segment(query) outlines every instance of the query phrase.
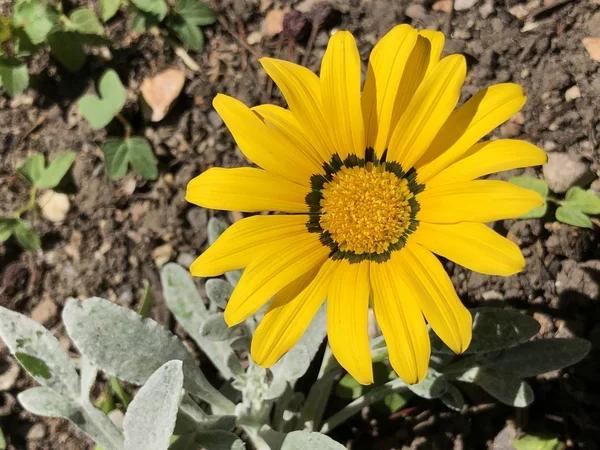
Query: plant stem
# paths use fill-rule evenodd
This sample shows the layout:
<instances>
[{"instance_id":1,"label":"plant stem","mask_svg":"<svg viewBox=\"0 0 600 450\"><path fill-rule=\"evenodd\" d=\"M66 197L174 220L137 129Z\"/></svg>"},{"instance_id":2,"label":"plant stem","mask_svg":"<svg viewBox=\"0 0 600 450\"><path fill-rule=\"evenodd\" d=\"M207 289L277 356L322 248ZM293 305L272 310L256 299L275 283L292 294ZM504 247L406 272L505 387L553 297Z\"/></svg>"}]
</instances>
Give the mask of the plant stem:
<instances>
[{"instance_id":1,"label":"plant stem","mask_svg":"<svg viewBox=\"0 0 600 450\"><path fill-rule=\"evenodd\" d=\"M28 202L21 206L18 210L13 213L16 218L20 218L25 212L34 210L35 206L35 202L37 193L37 186L33 185L32 186L30 192L29 198Z\"/></svg>"},{"instance_id":2,"label":"plant stem","mask_svg":"<svg viewBox=\"0 0 600 450\"><path fill-rule=\"evenodd\" d=\"M118 113L115 117L120 121L124 129L124 136L126 140L130 138L133 130L133 128L130 123L122 114Z\"/></svg>"},{"instance_id":3,"label":"plant stem","mask_svg":"<svg viewBox=\"0 0 600 450\"><path fill-rule=\"evenodd\" d=\"M326 420L320 430L321 433L327 433L335 428L357 413L363 408L383 399L388 395L399 390L406 389L407 386L402 379L398 378L387 383L372 390L363 396L359 397Z\"/></svg>"}]
</instances>

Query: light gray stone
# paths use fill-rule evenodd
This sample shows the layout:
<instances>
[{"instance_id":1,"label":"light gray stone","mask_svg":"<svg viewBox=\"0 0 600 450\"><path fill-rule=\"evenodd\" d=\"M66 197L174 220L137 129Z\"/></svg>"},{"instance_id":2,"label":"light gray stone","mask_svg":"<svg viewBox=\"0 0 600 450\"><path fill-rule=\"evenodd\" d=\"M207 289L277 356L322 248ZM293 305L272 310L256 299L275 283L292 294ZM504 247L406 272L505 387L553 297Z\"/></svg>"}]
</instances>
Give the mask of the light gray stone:
<instances>
[{"instance_id":1,"label":"light gray stone","mask_svg":"<svg viewBox=\"0 0 600 450\"><path fill-rule=\"evenodd\" d=\"M564 193L570 188L574 186L579 186L583 187L591 182L594 178L593 173L589 170L588 165L574 158L566 153L548 153L548 163L543 166L543 175L550 189L556 193Z\"/></svg>"}]
</instances>

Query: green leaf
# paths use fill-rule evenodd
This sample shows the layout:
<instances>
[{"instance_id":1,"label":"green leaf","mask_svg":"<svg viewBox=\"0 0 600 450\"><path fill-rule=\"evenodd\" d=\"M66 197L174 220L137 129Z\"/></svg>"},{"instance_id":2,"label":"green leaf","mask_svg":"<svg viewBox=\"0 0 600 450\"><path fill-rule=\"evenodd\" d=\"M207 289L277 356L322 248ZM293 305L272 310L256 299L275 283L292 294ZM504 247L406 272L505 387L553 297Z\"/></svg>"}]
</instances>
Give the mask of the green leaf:
<instances>
[{"instance_id":1,"label":"green leaf","mask_svg":"<svg viewBox=\"0 0 600 450\"><path fill-rule=\"evenodd\" d=\"M158 177L158 172L157 163L149 143L144 137L133 137L125 141L127 148L128 159L134 170L145 179L154 180Z\"/></svg>"},{"instance_id":2,"label":"green leaf","mask_svg":"<svg viewBox=\"0 0 600 450\"><path fill-rule=\"evenodd\" d=\"M22 27L25 31L33 44L39 44L45 41L50 31L57 22L59 15L55 9L42 0L20 0L15 5L13 9L13 22L16 27Z\"/></svg>"},{"instance_id":3,"label":"green leaf","mask_svg":"<svg viewBox=\"0 0 600 450\"><path fill-rule=\"evenodd\" d=\"M451 383L448 383L448 388L446 392L439 399L450 409L460 412L465 405L465 401L463 396L459 389Z\"/></svg>"},{"instance_id":4,"label":"green leaf","mask_svg":"<svg viewBox=\"0 0 600 450\"><path fill-rule=\"evenodd\" d=\"M109 379L109 384L112 391L119 399L124 408L127 409L131 401L131 396L126 392L121 384L117 378L112 375Z\"/></svg>"},{"instance_id":5,"label":"green leaf","mask_svg":"<svg viewBox=\"0 0 600 450\"><path fill-rule=\"evenodd\" d=\"M15 352L15 357L20 364L34 377L40 377L46 379L50 379L52 375L49 368L43 360L34 356L25 353Z\"/></svg>"},{"instance_id":6,"label":"green leaf","mask_svg":"<svg viewBox=\"0 0 600 450\"><path fill-rule=\"evenodd\" d=\"M531 317L514 310L494 308L475 308L470 310L473 317L472 341L465 353L470 354L492 352L515 346L521 343L526 342L536 335L540 328L539 323ZM446 347L435 333L430 332L432 352L455 355L453 351Z\"/></svg>"},{"instance_id":7,"label":"green leaf","mask_svg":"<svg viewBox=\"0 0 600 450\"><path fill-rule=\"evenodd\" d=\"M174 7L175 12L187 21L192 24L200 26L213 24L217 19L216 13L207 5L197 0L178 0Z\"/></svg>"},{"instance_id":8,"label":"green leaf","mask_svg":"<svg viewBox=\"0 0 600 450\"><path fill-rule=\"evenodd\" d=\"M145 12L155 15L161 22L165 17L168 10L168 6L164 0L131 0L132 3L139 9Z\"/></svg>"},{"instance_id":9,"label":"green leaf","mask_svg":"<svg viewBox=\"0 0 600 450\"><path fill-rule=\"evenodd\" d=\"M517 450L563 450L567 447L564 443L560 442L558 438L553 436L547 437L529 435L525 435L520 438L512 442L512 446Z\"/></svg>"},{"instance_id":10,"label":"green leaf","mask_svg":"<svg viewBox=\"0 0 600 450\"><path fill-rule=\"evenodd\" d=\"M391 415L392 414L404 407L407 403L407 399L398 393L392 393L385 397L383 401L388 408Z\"/></svg>"},{"instance_id":11,"label":"green leaf","mask_svg":"<svg viewBox=\"0 0 600 450\"><path fill-rule=\"evenodd\" d=\"M79 33L71 31L64 31L58 29L49 34L47 39L53 55L58 61L62 65L71 72L75 72L81 69L85 62L86 58L86 54L83 48L83 42Z\"/></svg>"},{"instance_id":12,"label":"green leaf","mask_svg":"<svg viewBox=\"0 0 600 450\"><path fill-rule=\"evenodd\" d=\"M341 398L351 399L353 400L359 397L363 394L363 386L348 373L342 377L342 378L336 387L335 390L336 395Z\"/></svg>"},{"instance_id":13,"label":"green leaf","mask_svg":"<svg viewBox=\"0 0 600 450\"><path fill-rule=\"evenodd\" d=\"M106 126L121 110L124 106L126 101L126 91L117 74L114 70L111 69L106 71L100 80L98 89L100 97L92 94L88 94L79 99L78 103L79 111L90 124L93 129L100 129Z\"/></svg>"},{"instance_id":14,"label":"green leaf","mask_svg":"<svg viewBox=\"0 0 600 450\"><path fill-rule=\"evenodd\" d=\"M576 209L570 208L572 207L566 206L559 206L556 211L555 215L557 220L567 224L584 228L593 228L593 224L588 216L584 213Z\"/></svg>"},{"instance_id":15,"label":"green leaf","mask_svg":"<svg viewBox=\"0 0 600 450\"><path fill-rule=\"evenodd\" d=\"M221 279L215 278L207 280L205 284L205 288L206 294L210 301L216 304L220 309L225 309L227 303L233 292L233 286L228 282Z\"/></svg>"},{"instance_id":16,"label":"green leaf","mask_svg":"<svg viewBox=\"0 0 600 450\"><path fill-rule=\"evenodd\" d=\"M3 242L10 238L15 228L19 224L19 219L7 217L2 217L0 220L0 242Z\"/></svg>"},{"instance_id":17,"label":"green leaf","mask_svg":"<svg viewBox=\"0 0 600 450\"><path fill-rule=\"evenodd\" d=\"M140 10L136 10L133 14L132 22L131 27L132 32L140 34L145 32L152 27L157 27L160 23L157 17L153 15Z\"/></svg>"},{"instance_id":18,"label":"green leaf","mask_svg":"<svg viewBox=\"0 0 600 450\"><path fill-rule=\"evenodd\" d=\"M504 377L518 379L541 374L570 366L580 361L589 353L591 346L590 342L579 338L562 339L556 338L554 339L543 339L526 342L516 347L505 350L496 358L492 358L479 362L479 366L491 372L496 371Z\"/></svg>"},{"instance_id":19,"label":"green leaf","mask_svg":"<svg viewBox=\"0 0 600 450\"><path fill-rule=\"evenodd\" d=\"M44 156L40 153L35 153L31 154L27 159L16 171L21 175L28 181L32 184L36 184L39 179L44 171Z\"/></svg>"},{"instance_id":20,"label":"green leaf","mask_svg":"<svg viewBox=\"0 0 600 450\"><path fill-rule=\"evenodd\" d=\"M100 0L100 5L102 13L102 19L105 23L114 16L117 12L121 6L122 0Z\"/></svg>"},{"instance_id":21,"label":"green leaf","mask_svg":"<svg viewBox=\"0 0 600 450\"><path fill-rule=\"evenodd\" d=\"M473 381L476 384L483 388L489 394L501 402L510 406L521 407L525 407L531 404L534 400L534 393L529 384L522 380L512 379L484 370L479 370Z\"/></svg>"},{"instance_id":22,"label":"green leaf","mask_svg":"<svg viewBox=\"0 0 600 450\"><path fill-rule=\"evenodd\" d=\"M183 18L177 17L170 23L170 27L185 46L190 49L199 52L204 48L204 36L202 30L196 25Z\"/></svg>"},{"instance_id":23,"label":"green leaf","mask_svg":"<svg viewBox=\"0 0 600 450\"><path fill-rule=\"evenodd\" d=\"M437 398L443 395L448 388L448 382L444 375L431 368L430 367L424 380L417 384L409 385L408 388L417 395L423 398L430 399Z\"/></svg>"},{"instance_id":24,"label":"green leaf","mask_svg":"<svg viewBox=\"0 0 600 450\"><path fill-rule=\"evenodd\" d=\"M5 42L11 39L12 33L12 21L10 17L4 15L0 15L0 44Z\"/></svg>"},{"instance_id":25,"label":"green leaf","mask_svg":"<svg viewBox=\"0 0 600 450\"><path fill-rule=\"evenodd\" d=\"M152 313L152 309L153 301L149 282L145 278L143 281L144 288L140 303L138 310L139 315L146 318L151 317Z\"/></svg>"},{"instance_id":26,"label":"green leaf","mask_svg":"<svg viewBox=\"0 0 600 450\"><path fill-rule=\"evenodd\" d=\"M524 176L517 177L509 178L509 182L521 187L535 191L545 200L548 198L549 190L548 186L544 180L532 177ZM534 218L540 218L546 215L547 207L546 202L544 205L537 207L519 217L523 219Z\"/></svg>"},{"instance_id":27,"label":"green leaf","mask_svg":"<svg viewBox=\"0 0 600 450\"><path fill-rule=\"evenodd\" d=\"M33 228L29 222L25 220L20 220L14 229L13 233L17 241L22 248L26 250L35 250L39 249L41 245L40 238L38 234Z\"/></svg>"},{"instance_id":28,"label":"green leaf","mask_svg":"<svg viewBox=\"0 0 600 450\"><path fill-rule=\"evenodd\" d=\"M77 8L71 12L66 29L84 34L91 34L104 35L104 28L93 10L86 8Z\"/></svg>"},{"instance_id":29,"label":"green leaf","mask_svg":"<svg viewBox=\"0 0 600 450\"><path fill-rule=\"evenodd\" d=\"M6 450L7 446L7 445L3 431L1 427L0 428L0 450Z\"/></svg>"},{"instance_id":30,"label":"green leaf","mask_svg":"<svg viewBox=\"0 0 600 450\"><path fill-rule=\"evenodd\" d=\"M129 161L128 156L128 147L124 144L124 140L117 138L109 138L102 144L101 148L104 153L105 164L107 173L111 179L116 180L120 179L126 174Z\"/></svg>"},{"instance_id":31,"label":"green leaf","mask_svg":"<svg viewBox=\"0 0 600 450\"><path fill-rule=\"evenodd\" d=\"M0 57L0 79L2 80L2 84L7 93L12 97L13 97L24 92L29 83L29 76L26 64L15 58Z\"/></svg>"},{"instance_id":32,"label":"green leaf","mask_svg":"<svg viewBox=\"0 0 600 450\"><path fill-rule=\"evenodd\" d=\"M209 316L201 326L200 329L200 335L204 338L208 339L212 341L224 341L228 339L231 334L231 330L225 322L223 317L223 313L216 313Z\"/></svg>"},{"instance_id":33,"label":"green leaf","mask_svg":"<svg viewBox=\"0 0 600 450\"><path fill-rule=\"evenodd\" d=\"M19 58L29 56L36 52L36 45L32 43L29 37L24 30L16 27L13 31L12 41L13 45L14 56Z\"/></svg>"},{"instance_id":34,"label":"green leaf","mask_svg":"<svg viewBox=\"0 0 600 450\"><path fill-rule=\"evenodd\" d=\"M37 182L35 184L40 188L44 189L56 187L60 182L69 170L75 158L75 152L69 151L61 153L51 160L48 165L43 171Z\"/></svg>"},{"instance_id":35,"label":"green leaf","mask_svg":"<svg viewBox=\"0 0 600 450\"><path fill-rule=\"evenodd\" d=\"M600 198L592 193L574 185L567 191L565 199L564 206L575 209L587 214L600 214Z\"/></svg>"}]
</instances>

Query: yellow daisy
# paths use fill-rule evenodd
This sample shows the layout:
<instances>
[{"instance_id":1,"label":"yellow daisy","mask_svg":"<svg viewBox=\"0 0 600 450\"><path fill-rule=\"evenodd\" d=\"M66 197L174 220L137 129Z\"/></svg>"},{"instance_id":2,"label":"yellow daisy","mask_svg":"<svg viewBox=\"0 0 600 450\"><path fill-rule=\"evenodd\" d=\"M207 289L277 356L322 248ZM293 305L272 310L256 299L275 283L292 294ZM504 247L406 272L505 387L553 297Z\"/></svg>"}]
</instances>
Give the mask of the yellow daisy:
<instances>
[{"instance_id":1,"label":"yellow daisy","mask_svg":"<svg viewBox=\"0 0 600 450\"><path fill-rule=\"evenodd\" d=\"M508 276L523 269L525 261L517 245L492 231L484 222L516 217L544 203L536 193L502 181L474 179L499 171L542 164L547 160L544 151L522 140L476 142L517 112L527 100L519 86L511 83L494 85L479 92L455 111L467 70L463 55L441 56L444 40L443 33L398 25L380 40L370 55L366 79L361 94L361 60L352 34L340 30L331 38L321 64L320 77L300 65L264 57L260 62L282 92L289 109L267 104L249 108L230 96L218 95L213 103L245 156L260 168L211 168L188 183L186 200L206 208L249 212L278 211L287 214L250 216L235 223L190 266L193 276L214 277L231 270L246 268L225 310L225 321L231 326L241 322L272 300L253 338L250 355L262 367L270 367L298 341L318 309L326 299L328 341L337 360L361 384L374 382L366 322L370 301L388 347L390 363L399 376L410 384L424 379L431 353L426 322L455 353L463 352L471 342L471 315L456 295L448 275L434 253L480 273Z\"/></svg>"}]
</instances>

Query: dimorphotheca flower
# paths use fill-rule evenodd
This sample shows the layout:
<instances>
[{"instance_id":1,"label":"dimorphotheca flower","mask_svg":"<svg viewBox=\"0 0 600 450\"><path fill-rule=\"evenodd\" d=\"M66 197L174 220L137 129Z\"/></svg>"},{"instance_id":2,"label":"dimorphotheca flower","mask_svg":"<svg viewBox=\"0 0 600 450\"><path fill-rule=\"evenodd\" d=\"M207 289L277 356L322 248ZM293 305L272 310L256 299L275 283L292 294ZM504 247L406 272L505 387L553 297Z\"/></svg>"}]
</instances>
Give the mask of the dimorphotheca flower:
<instances>
[{"instance_id":1,"label":"dimorphotheca flower","mask_svg":"<svg viewBox=\"0 0 600 450\"><path fill-rule=\"evenodd\" d=\"M420 382L426 374L431 351L426 322L454 352L463 352L470 344L472 320L435 253L477 272L507 276L522 270L525 261L518 247L483 223L518 216L544 203L536 193L502 181L475 179L499 171L542 164L547 160L544 151L519 139L476 142L517 112L527 99L518 84L498 84L482 90L455 111L467 70L464 56L452 55L440 59L444 42L443 33L427 30L419 32L407 25L399 25L384 36L371 52L365 82L361 92L361 62L354 39L349 32L338 31L330 40L321 65L319 77L306 68L284 61L264 57L260 63L282 92L289 109L264 104L250 109L233 98L218 94L213 103L245 156L260 168L211 168L188 183L186 200L202 207L249 212L278 211L286 214L250 216L235 223L190 267L193 276L212 277L234 269L246 268L225 310L225 321L231 326L244 320L273 298L254 336L251 348L252 360L265 367L271 366L298 341L316 312L326 299L328 340L336 359L355 379L364 384L373 382L367 322L370 301L386 342L392 367L408 383Z\"/></svg>"}]
</instances>

